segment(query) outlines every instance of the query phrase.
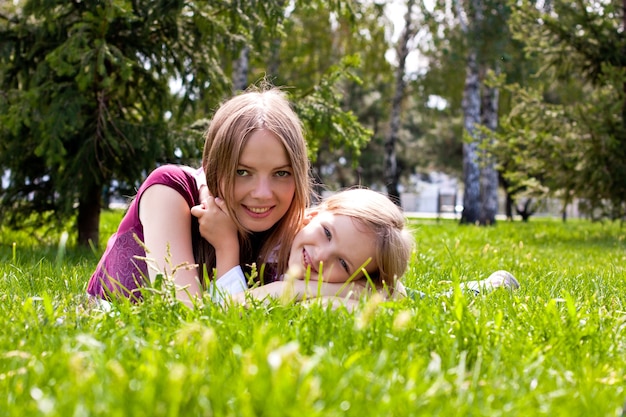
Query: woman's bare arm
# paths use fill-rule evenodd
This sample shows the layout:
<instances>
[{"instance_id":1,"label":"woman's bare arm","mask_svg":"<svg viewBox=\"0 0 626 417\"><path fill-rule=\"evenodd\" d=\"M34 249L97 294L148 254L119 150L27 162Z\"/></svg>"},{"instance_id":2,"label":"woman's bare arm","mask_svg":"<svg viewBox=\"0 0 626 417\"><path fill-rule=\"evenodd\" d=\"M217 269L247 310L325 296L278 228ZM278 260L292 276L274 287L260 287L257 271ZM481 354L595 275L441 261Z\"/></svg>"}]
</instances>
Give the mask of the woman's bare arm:
<instances>
[{"instance_id":1,"label":"woman's bare arm","mask_svg":"<svg viewBox=\"0 0 626 417\"><path fill-rule=\"evenodd\" d=\"M144 191L139 204L139 215L144 231L144 241L147 251L149 278L153 283L159 273L164 273L173 278L176 285L182 289L177 292L177 297L187 305L193 305L192 298L201 298L202 291L198 277L198 273L193 255L191 232L191 217L189 213L189 207L183 196L170 187L159 184L155 184Z\"/></svg>"}]
</instances>

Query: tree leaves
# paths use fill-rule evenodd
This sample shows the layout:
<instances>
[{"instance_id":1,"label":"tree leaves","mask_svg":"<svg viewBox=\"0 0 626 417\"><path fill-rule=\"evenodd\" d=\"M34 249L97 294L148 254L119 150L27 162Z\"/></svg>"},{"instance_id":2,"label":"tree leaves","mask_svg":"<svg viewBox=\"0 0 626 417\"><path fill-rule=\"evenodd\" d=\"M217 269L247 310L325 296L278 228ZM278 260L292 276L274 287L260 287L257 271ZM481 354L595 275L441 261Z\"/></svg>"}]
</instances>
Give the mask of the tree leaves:
<instances>
[{"instance_id":1,"label":"tree leaves","mask_svg":"<svg viewBox=\"0 0 626 417\"><path fill-rule=\"evenodd\" d=\"M539 73L543 83L527 87L511 86L510 90L516 102L509 116L503 120L501 132L495 150L503 159L503 166L512 188L525 187L528 193L541 196L550 195L561 197L565 205L577 198L582 200L588 214L595 217L622 218L626 213L626 98L624 92L626 82L624 50L626 40L620 28L623 11L617 14L618 2L595 3L579 0L575 2L553 1L553 10L543 11L525 3L516 8L512 21L515 35L525 41L527 54L537 60L542 69Z\"/></svg>"}]
</instances>

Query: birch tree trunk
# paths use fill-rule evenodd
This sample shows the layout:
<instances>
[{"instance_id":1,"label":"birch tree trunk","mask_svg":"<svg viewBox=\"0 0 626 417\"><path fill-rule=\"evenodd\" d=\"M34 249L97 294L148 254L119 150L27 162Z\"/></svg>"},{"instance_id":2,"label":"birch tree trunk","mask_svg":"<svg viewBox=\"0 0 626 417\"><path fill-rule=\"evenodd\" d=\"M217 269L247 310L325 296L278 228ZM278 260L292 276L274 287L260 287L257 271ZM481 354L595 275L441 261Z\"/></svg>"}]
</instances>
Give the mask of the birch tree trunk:
<instances>
[{"instance_id":1,"label":"birch tree trunk","mask_svg":"<svg viewBox=\"0 0 626 417\"><path fill-rule=\"evenodd\" d=\"M482 225L490 225L495 223L496 216L498 209L498 192L499 178L498 173L495 168L495 162L493 157L488 150L481 150L480 162L480 206L479 223ZM498 124L498 111L499 89L492 87L484 87L482 98L481 113L482 111L482 124L492 131L496 131ZM483 138L483 141L490 140L489 138Z\"/></svg>"},{"instance_id":2,"label":"birch tree trunk","mask_svg":"<svg viewBox=\"0 0 626 417\"><path fill-rule=\"evenodd\" d=\"M464 195L463 200L463 211L461 217L461 223L475 223L480 222L481 202L479 154L478 147L480 139L477 127L481 121L480 74L479 75L477 30L482 20L482 0L468 0L466 16L458 1L454 2L462 31L468 40L468 53L466 65L466 76L462 104L464 119L463 164Z\"/></svg>"},{"instance_id":3,"label":"birch tree trunk","mask_svg":"<svg viewBox=\"0 0 626 417\"><path fill-rule=\"evenodd\" d=\"M233 92L242 91L246 89L248 85L249 57L250 49L248 45L245 45L240 52L240 56L233 64L232 80L233 82Z\"/></svg>"},{"instance_id":4,"label":"birch tree trunk","mask_svg":"<svg viewBox=\"0 0 626 417\"><path fill-rule=\"evenodd\" d=\"M477 59L477 51L471 47L468 55L466 67L466 77L462 105L464 116L464 127L466 138L463 143L463 170L464 186L463 209L461 219L461 223L475 223L479 221L481 200L480 202L480 172L478 154L477 126L480 122L481 107L479 73Z\"/></svg>"}]
</instances>

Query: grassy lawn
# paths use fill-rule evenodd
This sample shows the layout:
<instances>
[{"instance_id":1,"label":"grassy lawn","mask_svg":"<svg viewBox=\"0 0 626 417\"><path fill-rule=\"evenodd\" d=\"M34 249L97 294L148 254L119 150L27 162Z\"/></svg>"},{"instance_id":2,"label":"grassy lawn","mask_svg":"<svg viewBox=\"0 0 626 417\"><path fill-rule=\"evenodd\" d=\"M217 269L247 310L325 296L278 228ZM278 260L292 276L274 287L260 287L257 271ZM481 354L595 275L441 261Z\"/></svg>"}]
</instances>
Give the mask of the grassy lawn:
<instances>
[{"instance_id":1,"label":"grassy lawn","mask_svg":"<svg viewBox=\"0 0 626 417\"><path fill-rule=\"evenodd\" d=\"M418 245L404 284L427 293L423 299L392 302L368 301L353 313L310 305L286 305L276 302L248 309L220 307L209 303L194 312L155 295L139 306L120 303L107 313L87 305L83 291L100 255L87 250L59 250L57 243L47 246L30 236L0 229L0 416L457 416L621 416L626 396L626 291L624 281L626 258L626 229L617 224L533 219L527 224L502 222L491 228L459 227L455 222L411 219ZM522 285L517 292L498 291L482 296L465 295L457 288L460 281L484 278L497 269L510 270ZM121 217L120 213L108 212L103 219L101 248ZM440 295L452 288L451 296Z\"/></svg>"}]
</instances>

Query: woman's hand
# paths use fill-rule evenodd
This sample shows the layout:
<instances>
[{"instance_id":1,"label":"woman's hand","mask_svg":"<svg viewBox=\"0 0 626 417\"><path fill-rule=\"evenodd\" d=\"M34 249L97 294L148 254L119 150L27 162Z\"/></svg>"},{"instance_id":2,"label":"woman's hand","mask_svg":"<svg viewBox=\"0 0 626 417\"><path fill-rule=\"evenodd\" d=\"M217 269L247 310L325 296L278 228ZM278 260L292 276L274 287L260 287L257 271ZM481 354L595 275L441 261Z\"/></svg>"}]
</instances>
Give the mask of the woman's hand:
<instances>
[{"instance_id":1,"label":"woman's hand","mask_svg":"<svg viewBox=\"0 0 626 417\"><path fill-rule=\"evenodd\" d=\"M224 247L236 241L238 247L237 231L237 227L226 211L225 204L223 200L209 196L201 204L191 208L191 214L198 218L200 235L204 238L213 246L217 249Z\"/></svg>"},{"instance_id":2,"label":"woman's hand","mask_svg":"<svg viewBox=\"0 0 626 417\"><path fill-rule=\"evenodd\" d=\"M235 224L228 214L224 201L219 198L215 198L209 195L203 200L201 204L191 208L191 214L198 219L200 234L205 239L215 248L216 254L216 266L218 278L239 264L239 243L237 229Z\"/></svg>"}]
</instances>

